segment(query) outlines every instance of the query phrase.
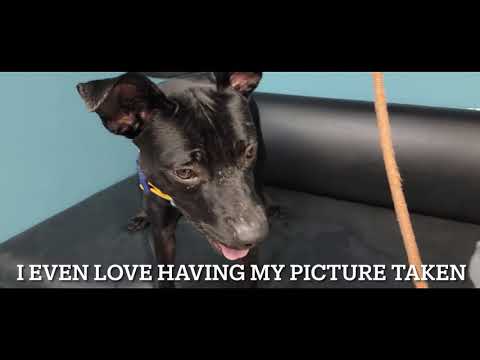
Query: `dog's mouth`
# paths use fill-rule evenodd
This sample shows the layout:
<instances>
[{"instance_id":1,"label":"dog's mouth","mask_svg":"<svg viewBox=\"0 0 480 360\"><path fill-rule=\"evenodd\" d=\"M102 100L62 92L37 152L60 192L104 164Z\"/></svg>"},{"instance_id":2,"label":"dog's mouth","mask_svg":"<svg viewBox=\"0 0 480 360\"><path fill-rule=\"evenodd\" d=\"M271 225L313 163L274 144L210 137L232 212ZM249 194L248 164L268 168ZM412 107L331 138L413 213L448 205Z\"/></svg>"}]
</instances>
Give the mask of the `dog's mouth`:
<instances>
[{"instance_id":1,"label":"dog's mouth","mask_svg":"<svg viewBox=\"0 0 480 360\"><path fill-rule=\"evenodd\" d=\"M248 248L240 250L231 248L217 241L213 240L211 243L216 250L220 252L226 259L233 261L241 259L248 255L250 249Z\"/></svg>"},{"instance_id":2,"label":"dog's mouth","mask_svg":"<svg viewBox=\"0 0 480 360\"><path fill-rule=\"evenodd\" d=\"M232 248L225 245L220 241L218 239L220 238L214 231L203 224L194 224L195 227L203 234L210 244L212 248L227 259L231 261L235 261L243 258L247 256L251 248L239 249Z\"/></svg>"}]
</instances>

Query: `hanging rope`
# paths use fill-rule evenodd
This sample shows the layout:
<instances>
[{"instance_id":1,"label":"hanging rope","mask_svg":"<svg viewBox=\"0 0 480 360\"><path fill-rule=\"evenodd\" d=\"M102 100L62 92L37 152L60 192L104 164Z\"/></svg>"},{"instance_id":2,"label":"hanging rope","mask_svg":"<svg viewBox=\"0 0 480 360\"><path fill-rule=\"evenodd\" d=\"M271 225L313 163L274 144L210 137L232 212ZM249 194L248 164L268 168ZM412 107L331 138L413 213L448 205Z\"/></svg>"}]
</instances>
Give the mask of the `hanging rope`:
<instances>
[{"instance_id":1,"label":"hanging rope","mask_svg":"<svg viewBox=\"0 0 480 360\"><path fill-rule=\"evenodd\" d=\"M416 241L405 198L402 188L402 182L395 156L392 139L383 78L383 73L374 71L373 76L375 95L375 108L379 133L380 144L383 156L388 180L395 210L402 236L409 264L415 266L418 274L422 274L421 267L422 261ZM416 288L428 288L427 282L414 280L414 284Z\"/></svg>"}]
</instances>

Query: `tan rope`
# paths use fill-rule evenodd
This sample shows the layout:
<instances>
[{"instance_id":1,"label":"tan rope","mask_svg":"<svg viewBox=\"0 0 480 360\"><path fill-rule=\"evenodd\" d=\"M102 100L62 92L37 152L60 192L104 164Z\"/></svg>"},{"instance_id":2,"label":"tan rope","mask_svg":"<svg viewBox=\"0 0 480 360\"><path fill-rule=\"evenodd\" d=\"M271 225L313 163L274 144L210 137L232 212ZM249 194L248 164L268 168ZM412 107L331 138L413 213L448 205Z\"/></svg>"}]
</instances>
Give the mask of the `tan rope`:
<instances>
[{"instance_id":1,"label":"tan rope","mask_svg":"<svg viewBox=\"0 0 480 360\"><path fill-rule=\"evenodd\" d=\"M383 73L374 71L373 76L375 95L375 108L379 133L379 139L385 165L388 180L397 218L400 228L409 264L414 265L419 275L422 274L421 267L422 261L416 241L405 198L402 187L402 182L395 156L392 139L383 78ZM424 281L420 280L418 281L414 280L414 285L418 288L428 288L428 284Z\"/></svg>"}]
</instances>

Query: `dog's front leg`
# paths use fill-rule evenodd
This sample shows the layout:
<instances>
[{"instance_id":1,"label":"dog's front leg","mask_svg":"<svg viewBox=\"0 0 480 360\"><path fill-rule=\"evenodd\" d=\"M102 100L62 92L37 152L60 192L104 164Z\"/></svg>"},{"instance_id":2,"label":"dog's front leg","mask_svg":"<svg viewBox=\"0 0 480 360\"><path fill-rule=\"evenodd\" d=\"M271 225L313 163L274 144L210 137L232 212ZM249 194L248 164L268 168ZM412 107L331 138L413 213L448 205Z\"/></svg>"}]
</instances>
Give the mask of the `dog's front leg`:
<instances>
[{"instance_id":1,"label":"dog's front leg","mask_svg":"<svg viewBox=\"0 0 480 360\"><path fill-rule=\"evenodd\" d=\"M156 204L149 204L147 212L150 219L151 219L153 240L153 248L157 264L158 265L175 265L175 242L176 244L175 234L176 226L181 213L176 209L168 205L154 203ZM174 287L174 281L165 281L160 283L159 282L160 287Z\"/></svg>"},{"instance_id":2,"label":"dog's front leg","mask_svg":"<svg viewBox=\"0 0 480 360\"><path fill-rule=\"evenodd\" d=\"M147 213L147 200L148 202L147 196L142 192L141 197L142 195L142 206L138 213L131 219L129 220L128 227L128 231L133 232L141 231L142 230L148 227L150 223L149 220Z\"/></svg>"}]
</instances>

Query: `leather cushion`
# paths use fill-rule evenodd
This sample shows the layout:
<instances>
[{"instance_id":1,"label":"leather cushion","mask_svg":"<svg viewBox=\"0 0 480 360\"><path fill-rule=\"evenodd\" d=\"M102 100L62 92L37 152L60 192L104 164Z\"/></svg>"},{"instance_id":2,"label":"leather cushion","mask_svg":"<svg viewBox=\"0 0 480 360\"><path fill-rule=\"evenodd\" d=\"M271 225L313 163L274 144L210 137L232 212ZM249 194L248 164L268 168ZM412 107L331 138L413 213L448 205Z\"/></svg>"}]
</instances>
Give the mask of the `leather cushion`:
<instances>
[{"instance_id":1,"label":"leather cushion","mask_svg":"<svg viewBox=\"0 0 480 360\"><path fill-rule=\"evenodd\" d=\"M380 150L373 103L357 101L336 100L260 93L254 96L260 111L264 137L268 154L266 174L268 184L283 188L378 206L393 207ZM480 182L480 168L478 158L480 150L480 112L476 111L432 108L417 106L389 104L392 129L392 135L409 207L413 212L480 224L480 192L477 187Z\"/></svg>"}]
</instances>

